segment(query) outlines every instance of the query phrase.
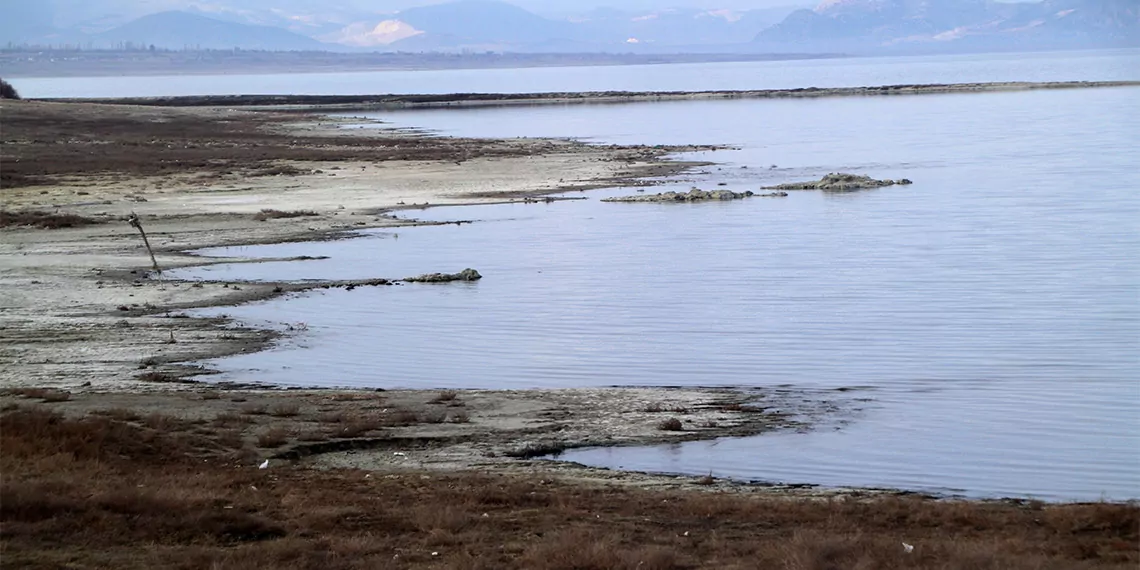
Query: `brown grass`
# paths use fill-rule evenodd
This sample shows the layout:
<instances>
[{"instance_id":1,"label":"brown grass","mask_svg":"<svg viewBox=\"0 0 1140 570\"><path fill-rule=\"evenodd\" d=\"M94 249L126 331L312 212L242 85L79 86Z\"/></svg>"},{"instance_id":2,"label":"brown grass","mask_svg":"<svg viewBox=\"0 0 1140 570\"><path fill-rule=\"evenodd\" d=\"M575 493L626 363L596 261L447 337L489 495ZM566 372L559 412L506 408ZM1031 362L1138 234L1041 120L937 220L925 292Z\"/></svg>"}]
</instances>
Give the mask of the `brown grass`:
<instances>
[{"instance_id":1,"label":"brown grass","mask_svg":"<svg viewBox=\"0 0 1140 570\"><path fill-rule=\"evenodd\" d=\"M272 219L283 219L318 216L317 212L306 210L285 211L272 209L262 209L260 212L254 215L254 220L259 221L264 221Z\"/></svg>"},{"instance_id":2,"label":"brown grass","mask_svg":"<svg viewBox=\"0 0 1140 570\"><path fill-rule=\"evenodd\" d=\"M264 415L268 414L268 405L249 403L241 406L241 413L249 415Z\"/></svg>"},{"instance_id":3,"label":"brown grass","mask_svg":"<svg viewBox=\"0 0 1140 570\"><path fill-rule=\"evenodd\" d=\"M288 175L299 173L288 162L319 162L366 161L377 163L406 160L455 161L494 156L519 156L533 152L530 148L507 144L489 144L484 140L455 138L441 139L411 135L386 139L383 145L368 137L310 136L273 128L297 120L293 115L273 113L224 114L216 117L179 109L153 108L141 114L137 108L99 105L2 101L4 138L22 143L0 145L0 186L6 189L55 183L62 177L100 173L131 176L182 177L237 180L249 175Z\"/></svg>"},{"instance_id":4,"label":"brown grass","mask_svg":"<svg viewBox=\"0 0 1140 570\"><path fill-rule=\"evenodd\" d=\"M447 390L441 392L427 402L430 404L435 404L453 402L457 401L458 396L458 392L454 390Z\"/></svg>"},{"instance_id":5,"label":"brown grass","mask_svg":"<svg viewBox=\"0 0 1140 570\"><path fill-rule=\"evenodd\" d=\"M125 422L131 422L141 420L141 415L133 410L122 408L113 408L115 409L99 410L92 412L92 414L105 416L114 420Z\"/></svg>"},{"instance_id":6,"label":"brown grass","mask_svg":"<svg viewBox=\"0 0 1140 570\"><path fill-rule=\"evenodd\" d=\"M680 419L674 418L669 418L657 424L657 429L663 431L683 431L683 425Z\"/></svg>"},{"instance_id":7,"label":"brown grass","mask_svg":"<svg viewBox=\"0 0 1140 570\"><path fill-rule=\"evenodd\" d=\"M70 400L71 393L63 390L44 388L17 388L5 390L5 393L19 396L30 399L38 399L47 403L62 402Z\"/></svg>"},{"instance_id":8,"label":"brown grass","mask_svg":"<svg viewBox=\"0 0 1140 570\"><path fill-rule=\"evenodd\" d=\"M443 423L447 420L448 415L445 411L436 409L436 410L429 409L417 414L418 423L437 424Z\"/></svg>"},{"instance_id":9,"label":"brown grass","mask_svg":"<svg viewBox=\"0 0 1140 570\"><path fill-rule=\"evenodd\" d=\"M233 427L247 425L253 423L255 420L247 415L239 414L231 412L223 412L216 415L214 421L214 425L218 427Z\"/></svg>"},{"instance_id":10,"label":"brown grass","mask_svg":"<svg viewBox=\"0 0 1140 570\"><path fill-rule=\"evenodd\" d=\"M0 227L24 226L45 229L55 229L79 227L104 223L103 221L78 215L39 211L14 211L0 210Z\"/></svg>"},{"instance_id":11,"label":"brown grass","mask_svg":"<svg viewBox=\"0 0 1140 570\"><path fill-rule=\"evenodd\" d=\"M420 418L416 413L409 410L397 410L386 415L383 420L382 424L392 427L398 427L414 425L420 422Z\"/></svg>"},{"instance_id":12,"label":"brown grass","mask_svg":"<svg viewBox=\"0 0 1140 570\"><path fill-rule=\"evenodd\" d=\"M281 403L272 407L269 412L273 417L294 417L298 415L300 411L300 406L294 403Z\"/></svg>"},{"instance_id":13,"label":"brown grass","mask_svg":"<svg viewBox=\"0 0 1140 570\"><path fill-rule=\"evenodd\" d=\"M381 429L385 424L381 418L374 416L368 415L353 417L346 421L344 425L330 434L340 438L355 438Z\"/></svg>"},{"instance_id":14,"label":"brown grass","mask_svg":"<svg viewBox=\"0 0 1140 570\"><path fill-rule=\"evenodd\" d=\"M120 421L124 413L66 418L46 408L21 406L0 414L0 543L4 568L233 569L258 568L343 570L373 568L588 570L617 569L737 569L818 570L833 569L1134 570L1140 562L1140 505L1107 503L1058 505L1036 503L937 501L916 497L797 499L760 493L658 490L589 485L528 476L467 473L414 473L370 477L354 469L308 469L272 459L270 469L257 470L258 453L224 446L241 442L230 430L201 431L194 423L173 418ZM914 544L914 551L906 554L901 543Z\"/></svg>"},{"instance_id":15,"label":"brown grass","mask_svg":"<svg viewBox=\"0 0 1140 570\"><path fill-rule=\"evenodd\" d=\"M176 376L165 372L157 371L148 371L136 376L136 380L143 382L154 383L174 383L183 382L183 380Z\"/></svg>"},{"instance_id":16,"label":"brown grass","mask_svg":"<svg viewBox=\"0 0 1140 570\"><path fill-rule=\"evenodd\" d=\"M289 431L280 427L275 427L261 433L257 437L257 443L259 447L266 448L274 448L279 447L285 444L289 441L290 435Z\"/></svg>"}]
</instances>

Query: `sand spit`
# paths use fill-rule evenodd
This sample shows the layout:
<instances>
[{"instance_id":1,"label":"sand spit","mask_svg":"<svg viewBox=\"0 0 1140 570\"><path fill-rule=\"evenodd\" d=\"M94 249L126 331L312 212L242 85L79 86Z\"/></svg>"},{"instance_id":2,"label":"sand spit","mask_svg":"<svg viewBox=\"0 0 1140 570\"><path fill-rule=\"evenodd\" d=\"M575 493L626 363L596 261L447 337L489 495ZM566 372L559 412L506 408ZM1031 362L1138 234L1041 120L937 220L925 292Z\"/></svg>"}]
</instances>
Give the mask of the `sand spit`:
<instances>
[{"instance_id":1,"label":"sand spit","mask_svg":"<svg viewBox=\"0 0 1140 570\"><path fill-rule=\"evenodd\" d=\"M878 86L745 90L699 91L655 91L637 92L610 91L588 92L413 94L335 95L250 95L67 99L61 101L172 107L250 107L286 111L350 111L437 108L454 108L554 104L596 104L696 100L740 99L768 99L953 94L1058 89L1129 87L1140 86L1140 81L1068 81L1064 82L1010 82L888 85Z\"/></svg>"}]
</instances>

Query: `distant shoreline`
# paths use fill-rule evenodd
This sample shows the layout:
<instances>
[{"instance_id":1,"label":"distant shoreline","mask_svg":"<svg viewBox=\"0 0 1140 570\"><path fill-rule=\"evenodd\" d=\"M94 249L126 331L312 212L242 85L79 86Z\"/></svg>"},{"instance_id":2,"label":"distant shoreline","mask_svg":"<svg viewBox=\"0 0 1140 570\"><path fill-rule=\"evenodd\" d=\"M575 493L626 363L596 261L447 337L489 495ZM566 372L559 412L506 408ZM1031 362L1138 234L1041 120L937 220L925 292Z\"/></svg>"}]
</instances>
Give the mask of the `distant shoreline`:
<instances>
[{"instance_id":1,"label":"distant shoreline","mask_svg":"<svg viewBox=\"0 0 1140 570\"><path fill-rule=\"evenodd\" d=\"M421 53L411 52L367 53L310 52L300 51L273 52L248 50L132 51L97 50L0 50L0 76L10 79L41 78L197 75L245 75L347 73L527 68L760 62L842 58L849 56L838 53L671 53L649 54L627 53Z\"/></svg>"},{"instance_id":2,"label":"distant shoreline","mask_svg":"<svg viewBox=\"0 0 1140 570\"><path fill-rule=\"evenodd\" d=\"M854 87L703 91L586 92L518 93L483 93L356 95L227 95L107 98L48 98L41 101L50 101L167 107L236 107L299 111L346 111L445 108L458 108L556 104L602 104L665 101L737 99L771 99L914 95L1121 87L1138 87L1140 81L1069 81L1065 82L1009 82L930 84L908 84Z\"/></svg>"}]
</instances>

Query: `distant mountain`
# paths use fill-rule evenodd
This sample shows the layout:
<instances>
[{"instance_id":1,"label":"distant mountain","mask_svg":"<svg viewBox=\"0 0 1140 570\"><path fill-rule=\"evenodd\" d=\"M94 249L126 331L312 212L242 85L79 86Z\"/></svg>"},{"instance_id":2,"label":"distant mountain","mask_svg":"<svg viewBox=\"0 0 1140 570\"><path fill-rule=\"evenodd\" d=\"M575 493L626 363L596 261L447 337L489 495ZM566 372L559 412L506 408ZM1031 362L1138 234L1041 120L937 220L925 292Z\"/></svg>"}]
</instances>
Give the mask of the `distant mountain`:
<instances>
[{"instance_id":1,"label":"distant mountain","mask_svg":"<svg viewBox=\"0 0 1140 570\"><path fill-rule=\"evenodd\" d=\"M509 52L712 53L746 52L909 53L1140 46L1140 0L824 0L813 9L806 9L808 0L785 0L791 4L782 8L748 9L755 0L507 0L419 0L83 0L0 0L0 44L105 47L127 44L177 49L188 48L282 50L366 50L428 52L495 51ZM145 15L148 10L166 10L185 9Z\"/></svg>"},{"instance_id":2,"label":"distant mountain","mask_svg":"<svg viewBox=\"0 0 1140 570\"><path fill-rule=\"evenodd\" d=\"M326 50L329 46L314 39L279 28L225 21L180 11L168 11L142 17L110 30L90 36L89 40L98 46L111 46L128 43L138 46L153 45L160 48L179 49L185 48L270 50L285 51L310 50Z\"/></svg>"},{"instance_id":3,"label":"distant mountain","mask_svg":"<svg viewBox=\"0 0 1140 570\"><path fill-rule=\"evenodd\" d=\"M405 10L396 15L398 20L404 22L428 35L450 36L478 42L525 43L569 38L576 34L573 25L568 22L547 19L511 4L492 0L461 0L456 2L450 2Z\"/></svg>"},{"instance_id":4,"label":"distant mountain","mask_svg":"<svg viewBox=\"0 0 1140 570\"><path fill-rule=\"evenodd\" d=\"M826 0L813 10L797 10L778 24L760 32L753 41L760 47L774 51L851 51L858 52L945 51L1140 46L1140 3L1135 0L1046 0L1039 2L1004 3L987 0Z\"/></svg>"},{"instance_id":5,"label":"distant mountain","mask_svg":"<svg viewBox=\"0 0 1140 570\"><path fill-rule=\"evenodd\" d=\"M506 2L494 0L459 0L404 10L388 16L386 20L357 22L337 32L321 36L323 40L361 46L387 47L394 50L417 51L496 50L501 51L644 51L677 49L683 46L725 46L732 44L744 45L759 31L779 21L795 8L782 8L742 11L683 8L648 10L628 10L613 8L598 8L568 19L545 18Z\"/></svg>"}]
</instances>

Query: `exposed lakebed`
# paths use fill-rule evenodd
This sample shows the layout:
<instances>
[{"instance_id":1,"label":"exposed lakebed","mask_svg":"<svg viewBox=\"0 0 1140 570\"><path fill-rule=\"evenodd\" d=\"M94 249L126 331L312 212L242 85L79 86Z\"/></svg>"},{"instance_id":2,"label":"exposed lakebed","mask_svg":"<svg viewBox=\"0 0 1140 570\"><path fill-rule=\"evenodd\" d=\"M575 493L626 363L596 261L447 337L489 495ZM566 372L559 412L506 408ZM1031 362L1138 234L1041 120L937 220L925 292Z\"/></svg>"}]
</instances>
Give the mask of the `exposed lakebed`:
<instances>
[{"instance_id":1,"label":"exposed lakebed","mask_svg":"<svg viewBox=\"0 0 1140 570\"><path fill-rule=\"evenodd\" d=\"M1026 495L1059 500L1136 497L1140 486L1140 388L1136 383L1140 337L1139 202L1131 184L1134 161L1126 154L1140 129L1140 97L1131 89L813 101L709 101L600 107L505 109L387 114L382 119L464 135L588 136L599 142L733 144L742 149L699 155L721 163L654 191L723 188L739 193L843 171L915 183L850 193L794 192L782 199L627 205L592 200L425 210L414 215L431 220L475 219L479 224L365 232L355 240L234 248L205 254L260 256L329 256L322 260L209 267L181 274L208 279L367 279L476 268L482 281L329 291L221 310L248 322L305 323L307 330L275 350L212 362L230 376L289 385L510 388L628 385L799 387L857 393L865 409L850 426L819 425L813 432L682 444L665 448L576 450L564 458L603 466L833 485L885 486L977 496ZM631 195L635 188L589 193L590 198Z\"/></svg>"}]
</instances>

